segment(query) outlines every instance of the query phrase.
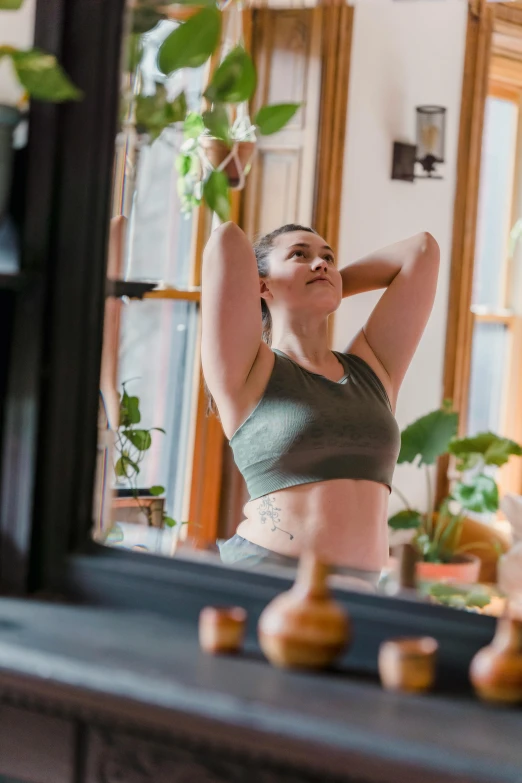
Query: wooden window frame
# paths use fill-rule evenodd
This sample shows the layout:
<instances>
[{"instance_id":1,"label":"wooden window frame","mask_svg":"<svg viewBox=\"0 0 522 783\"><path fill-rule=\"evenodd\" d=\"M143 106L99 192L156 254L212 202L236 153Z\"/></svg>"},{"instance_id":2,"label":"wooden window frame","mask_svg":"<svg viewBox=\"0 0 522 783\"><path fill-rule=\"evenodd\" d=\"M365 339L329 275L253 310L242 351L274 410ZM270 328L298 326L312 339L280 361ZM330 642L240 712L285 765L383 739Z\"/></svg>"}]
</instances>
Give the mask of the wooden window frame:
<instances>
[{"instance_id":1,"label":"wooden window frame","mask_svg":"<svg viewBox=\"0 0 522 783\"><path fill-rule=\"evenodd\" d=\"M468 16L457 162L457 180L454 213L449 299L446 338L443 388L443 399L451 399L460 416L460 435L465 434L468 406L473 328L476 316L472 309L472 293L475 253L483 130L486 99L489 93L511 99L518 94L521 86L522 62L512 63L493 52L493 36L496 23L520 26L522 34L522 7L520 3L512 4L490 3L485 0L472 0L468 4ZM522 414L518 413L516 401L522 396L522 374L516 360L511 367L510 389L508 405L511 411L514 431L510 435L516 439L522 439ZM449 489L448 473L449 458L445 456L439 460L437 479L437 501L443 500ZM522 491L522 468L510 472L509 486ZM519 340L520 326L514 323L512 331L515 339Z\"/></svg>"}]
</instances>

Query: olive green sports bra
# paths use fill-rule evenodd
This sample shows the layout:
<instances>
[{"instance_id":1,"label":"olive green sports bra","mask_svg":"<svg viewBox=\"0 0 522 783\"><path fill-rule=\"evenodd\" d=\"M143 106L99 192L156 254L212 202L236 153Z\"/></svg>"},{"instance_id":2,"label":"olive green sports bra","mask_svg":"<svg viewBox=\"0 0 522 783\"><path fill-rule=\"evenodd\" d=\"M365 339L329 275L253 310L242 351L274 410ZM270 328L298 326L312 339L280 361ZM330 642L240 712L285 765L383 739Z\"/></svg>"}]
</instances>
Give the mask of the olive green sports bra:
<instances>
[{"instance_id":1,"label":"olive green sports bra","mask_svg":"<svg viewBox=\"0 0 522 783\"><path fill-rule=\"evenodd\" d=\"M383 385L375 373L364 360L352 354L335 353L346 370L345 376L337 383L307 370L276 348L274 366L263 396L253 411L235 432L230 441L236 463L246 482L251 500L288 487L334 479L363 479L385 484L391 489L392 478L400 447L400 432Z\"/></svg>"}]
</instances>

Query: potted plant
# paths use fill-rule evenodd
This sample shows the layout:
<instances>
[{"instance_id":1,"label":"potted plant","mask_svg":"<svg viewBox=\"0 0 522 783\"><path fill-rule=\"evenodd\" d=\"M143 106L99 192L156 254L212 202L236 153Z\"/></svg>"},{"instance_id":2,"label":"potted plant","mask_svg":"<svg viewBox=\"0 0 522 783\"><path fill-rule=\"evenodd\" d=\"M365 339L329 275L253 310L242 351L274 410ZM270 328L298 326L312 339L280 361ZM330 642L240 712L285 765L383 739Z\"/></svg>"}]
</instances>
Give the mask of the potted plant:
<instances>
[{"instance_id":1,"label":"potted plant","mask_svg":"<svg viewBox=\"0 0 522 783\"><path fill-rule=\"evenodd\" d=\"M54 56L36 48L24 50L8 45L0 45L0 61L6 58L10 60L14 73L24 92L24 98L29 97L39 100L56 103L80 99L82 94L72 83L59 64ZM5 211L10 186L12 165L12 139L14 130L20 119L21 113L19 107L0 103L0 221ZM22 7L24 0L0 0L0 11L17 11Z\"/></svg>"},{"instance_id":2,"label":"potted plant","mask_svg":"<svg viewBox=\"0 0 522 783\"><path fill-rule=\"evenodd\" d=\"M187 213L204 201L224 222L230 215L230 188L242 188L252 162L258 134L267 135L281 130L296 113L301 104L280 104L261 107L252 123L248 115L248 104L254 95L257 83L256 67L240 42L225 56L199 97L207 102L207 110L190 111L188 98L182 90L171 102L167 98L164 84L157 84L155 96L140 95L139 79L130 77L126 117L134 118L137 132L147 132L153 141L167 126L182 122L184 141L176 161L179 174L179 192L183 211ZM218 51L221 44L222 12L213 0L183 4L166 2L159 9L149 0L136 0L134 7L134 24L129 47L129 69L139 75L143 35L161 20L173 15L168 10L181 5L191 7L191 12L183 15L184 21L165 38L157 53L157 65L166 82L175 72L183 68L200 68ZM242 14L238 0L231 0L237 14Z\"/></svg>"},{"instance_id":3,"label":"potted plant","mask_svg":"<svg viewBox=\"0 0 522 783\"><path fill-rule=\"evenodd\" d=\"M494 470L507 462L512 455L522 455L522 449L518 443L490 432L481 433L471 438L457 438L458 414L452 411L450 403L446 401L441 409L425 415L407 427L401 435L401 449L397 463L412 463L424 468L427 485L428 508L424 511L412 508L404 494L394 487L406 507L387 520L391 530L410 530L420 559L417 565L417 575L420 580L474 582L479 578L481 562L473 553L485 549L490 550L496 560L498 556L498 548L502 549L502 538L478 523L468 519L467 514L492 514L499 509L498 487L493 474ZM448 454L455 458L455 474L450 493L435 510L430 466L443 454ZM463 541L463 531L471 526L478 539Z\"/></svg>"},{"instance_id":4,"label":"potted plant","mask_svg":"<svg viewBox=\"0 0 522 783\"><path fill-rule=\"evenodd\" d=\"M120 416L119 425L116 435L115 449L117 458L114 468L118 486L118 496L114 500L114 508L125 515L127 521L140 522L144 520L149 527L173 527L178 523L166 514L164 508L165 487L158 485L147 488L139 488L138 481L141 464L152 444L152 432L156 431L164 434L164 430L156 427L146 429L140 426L141 420L139 397L129 395L124 382L120 399Z\"/></svg>"}]
</instances>

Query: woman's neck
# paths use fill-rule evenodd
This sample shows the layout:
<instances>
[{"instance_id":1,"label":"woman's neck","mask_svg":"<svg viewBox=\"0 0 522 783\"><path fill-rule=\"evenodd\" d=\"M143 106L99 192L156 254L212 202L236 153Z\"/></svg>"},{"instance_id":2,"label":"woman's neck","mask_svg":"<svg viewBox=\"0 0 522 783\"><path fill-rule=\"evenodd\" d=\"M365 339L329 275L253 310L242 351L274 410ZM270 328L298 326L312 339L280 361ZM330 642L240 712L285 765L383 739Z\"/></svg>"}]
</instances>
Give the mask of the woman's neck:
<instances>
[{"instance_id":1,"label":"woman's neck","mask_svg":"<svg viewBox=\"0 0 522 783\"><path fill-rule=\"evenodd\" d=\"M331 361L332 353L329 347L328 329L327 320L315 324L309 320L303 324L274 324L272 346L282 351L299 363L319 367Z\"/></svg>"}]
</instances>

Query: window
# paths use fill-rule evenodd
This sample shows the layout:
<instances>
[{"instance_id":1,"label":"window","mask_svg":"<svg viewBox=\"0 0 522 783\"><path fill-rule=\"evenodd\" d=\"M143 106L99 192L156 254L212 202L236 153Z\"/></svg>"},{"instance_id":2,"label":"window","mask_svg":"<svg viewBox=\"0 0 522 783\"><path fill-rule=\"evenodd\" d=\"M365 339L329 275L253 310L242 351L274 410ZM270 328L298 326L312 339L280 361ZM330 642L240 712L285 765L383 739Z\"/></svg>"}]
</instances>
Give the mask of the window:
<instances>
[{"instance_id":1,"label":"window","mask_svg":"<svg viewBox=\"0 0 522 783\"><path fill-rule=\"evenodd\" d=\"M519 186L518 181L517 145L519 114L518 101L500 98L492 94L487 97L485 115L471 310L473 314L473 331L467 426L467 431L471 435L488 429L508 435L511 428L508 406L510 371L513 361L513 352L522 348L513 337L513 329L518 315L512 283L517 257L513 254L510 236L519 216L514 205Z\"/></svg>"}]
</instances>

